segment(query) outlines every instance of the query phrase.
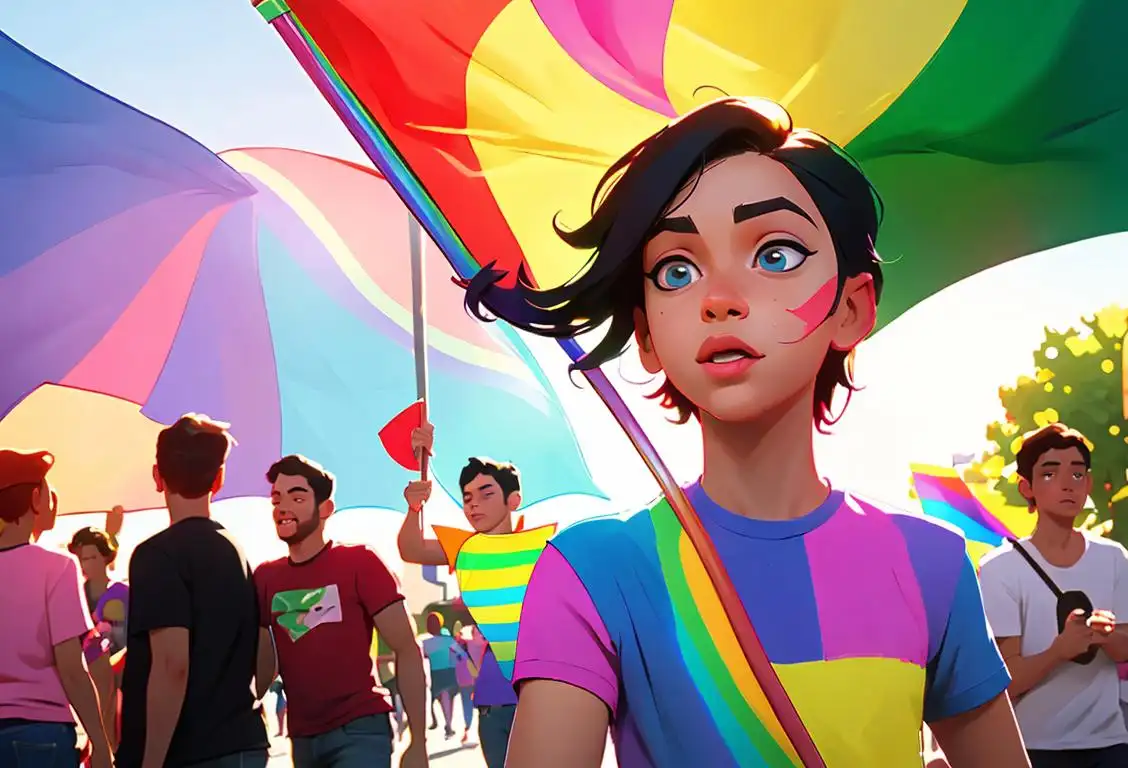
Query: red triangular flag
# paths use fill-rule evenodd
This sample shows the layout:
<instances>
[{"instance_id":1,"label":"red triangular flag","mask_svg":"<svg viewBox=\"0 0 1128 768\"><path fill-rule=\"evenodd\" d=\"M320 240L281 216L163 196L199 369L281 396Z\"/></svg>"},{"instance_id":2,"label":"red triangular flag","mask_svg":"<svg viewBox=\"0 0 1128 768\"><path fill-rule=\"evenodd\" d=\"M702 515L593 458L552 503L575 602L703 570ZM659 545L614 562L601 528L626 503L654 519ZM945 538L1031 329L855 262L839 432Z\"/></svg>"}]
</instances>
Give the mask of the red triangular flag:
<instances>
[{"instance_id":1,"label":"red triangular flag","mask_svg":"<svg viewBox=\"0 0 1128 768\"><path fill-rule=\"evenodd\" d=\"M421 468L418 458L412 449L411 440L411 431L422 426L423 412L423 402L420 400L410 405L387 423L379 433L379 438L390 458L406 469L419 472Z\"/></svg>"},{"instance_id":2,"label":"red triangular flag","mask_svg":"<svg viewBox=\"0 0 1128 768\"><path fill-rule=\"evenodd\" d=\"M518 517L518 518L514 527L514 532L520 532L524 530L525 519L523 515Z\"/></svg>"}]
</instances>

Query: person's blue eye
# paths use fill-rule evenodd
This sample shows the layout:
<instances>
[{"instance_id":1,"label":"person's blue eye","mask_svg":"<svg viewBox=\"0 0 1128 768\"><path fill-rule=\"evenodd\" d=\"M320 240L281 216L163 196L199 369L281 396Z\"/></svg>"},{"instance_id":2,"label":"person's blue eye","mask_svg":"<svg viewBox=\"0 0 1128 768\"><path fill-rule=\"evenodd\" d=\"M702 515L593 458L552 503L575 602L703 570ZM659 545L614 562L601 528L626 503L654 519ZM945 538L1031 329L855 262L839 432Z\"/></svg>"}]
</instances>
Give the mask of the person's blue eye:
<instances>
[{"instance_id":1,"label":"person's blue eye","mask_svg":"<svg viewBox=\"0 0 1128 768\"><path fill-rule=\"evenodd\" d=\"M675 291L690 285L701 277L700 271L693 263L682 257L667 257L659 262L646 276L658 289L666 291Z\"/></svg>"},{"instance_id":2,"label":"person's blue eye","mask_svg":"<svg viewBox=\"0 0 1128 768\"><path fill-rule=\"evenodd\" d=\"M755 255L754 266L768 272L777 273L783 273L793 271L802 265L814 252L793 241L774 241L764 245Z\"/></svg>"}]
</instances>

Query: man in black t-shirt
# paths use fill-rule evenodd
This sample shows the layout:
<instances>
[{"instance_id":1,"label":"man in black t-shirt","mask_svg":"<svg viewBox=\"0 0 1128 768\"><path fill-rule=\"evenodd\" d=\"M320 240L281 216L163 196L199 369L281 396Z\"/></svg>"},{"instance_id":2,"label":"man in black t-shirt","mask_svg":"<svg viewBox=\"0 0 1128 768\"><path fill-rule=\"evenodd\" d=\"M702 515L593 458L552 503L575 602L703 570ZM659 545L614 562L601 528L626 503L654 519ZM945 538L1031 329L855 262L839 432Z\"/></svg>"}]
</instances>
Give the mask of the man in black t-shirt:
<instances>
[{"instance_id":1,"label":"man in black t-shirt","mask_svg":"<svg viewBox=\"0 0 1128 768\"><path fill-rule=\"evenodd\" d=\"M252 688L260 644L272 656L271 638L259 627L257 598L248 561L232 535L210 517L210 499L222 486L224 465L231 443L225 425L190 413L159 434L154 475L158 492L164 492L171 519L170 527L138 545L131 557L128 652L122 685L122 736L117 758L118 768L265 768L269 739Z\"/></svg>"}]
</instances>

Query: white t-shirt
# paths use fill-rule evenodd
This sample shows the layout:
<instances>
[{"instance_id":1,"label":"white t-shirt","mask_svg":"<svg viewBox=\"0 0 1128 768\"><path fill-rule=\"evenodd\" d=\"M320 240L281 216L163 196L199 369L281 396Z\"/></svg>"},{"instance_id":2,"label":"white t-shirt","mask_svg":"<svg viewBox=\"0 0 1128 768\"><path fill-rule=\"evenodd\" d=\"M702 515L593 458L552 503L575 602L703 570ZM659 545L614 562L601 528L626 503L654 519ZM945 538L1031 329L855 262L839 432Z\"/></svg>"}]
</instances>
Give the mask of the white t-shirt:
<instances>
[{"instance_id":1,"label":"white t-shirt","mask_svg":"<svg viewBox=\"0 0 1128 768\"><path fill-rule=\"evenodd\" d=\"M1041 750L1094 749L1128 742L1128 727L1120 707L1120 684L1115 663L1101 651L1089 665L1064 662L1015 703L1015 712L1027 749ZM1025 559L1007 542L981 560L980 579L986 615L996 638L1021 637L1021 655L1031 657L1047 650L1058 633L1055 595ZM1050 565L1027 537L1020 543L1062 591L1080 590L1090 598L1095 609L1111 610L1119 618L1128 616L1128 552L1118 543L1107 539L1086 537L1086 549L1079 561L1067 569Z\"/></svg>"}]
</instances>

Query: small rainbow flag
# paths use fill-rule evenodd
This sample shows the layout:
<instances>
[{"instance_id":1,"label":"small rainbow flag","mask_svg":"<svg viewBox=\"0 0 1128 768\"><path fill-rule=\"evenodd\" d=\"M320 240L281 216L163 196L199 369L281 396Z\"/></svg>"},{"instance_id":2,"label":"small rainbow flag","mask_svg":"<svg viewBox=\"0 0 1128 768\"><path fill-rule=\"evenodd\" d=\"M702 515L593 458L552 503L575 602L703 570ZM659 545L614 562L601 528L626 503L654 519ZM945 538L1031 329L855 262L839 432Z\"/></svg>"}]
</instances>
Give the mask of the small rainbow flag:
<instances>
[{"instance_id":1,"label":"small rainbow flag","mask_svg":"<svg viewBox=\"0 0 1128 768\"><path fill-rule=\"evenodd\" d=\"M1016 533L989 511L973 493L955 469L928 465L911 464L913 482L924 514L930 517L944 521L958 528L965 536L974 560L986 551L1001 545L1005 539L1015 537Z\"/></svg>"}]
</instances>

